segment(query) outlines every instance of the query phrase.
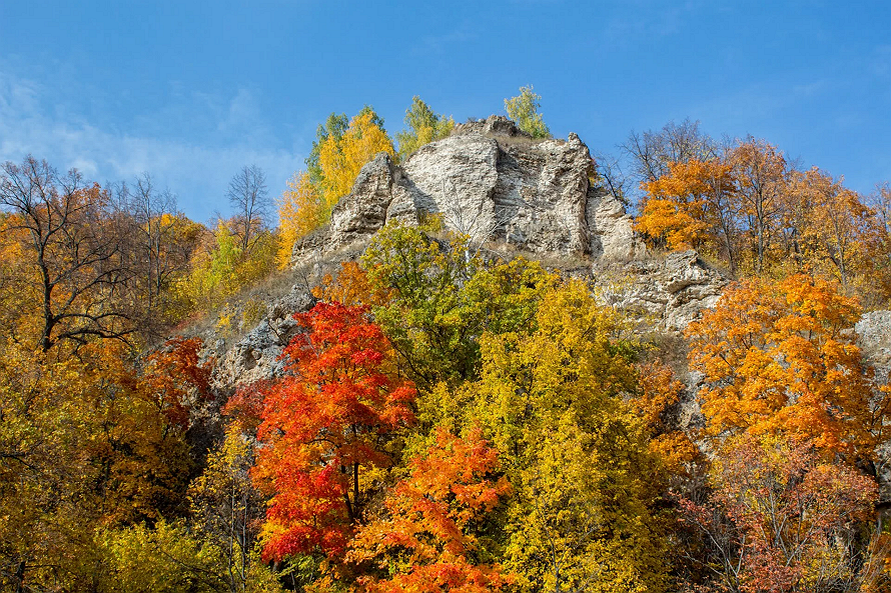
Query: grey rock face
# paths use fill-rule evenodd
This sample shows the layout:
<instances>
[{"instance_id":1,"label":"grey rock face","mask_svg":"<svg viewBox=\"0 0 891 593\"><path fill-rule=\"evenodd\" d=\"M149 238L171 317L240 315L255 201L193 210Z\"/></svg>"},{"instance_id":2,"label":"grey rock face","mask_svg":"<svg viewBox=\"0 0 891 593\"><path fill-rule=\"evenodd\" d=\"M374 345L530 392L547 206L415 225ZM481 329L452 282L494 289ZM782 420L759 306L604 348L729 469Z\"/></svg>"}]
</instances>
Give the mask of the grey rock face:
<instances>
[{"instance_id":1,"label":"grey rock face","mask_svg":"<svg viewBox=\"0 0 891 593\"><path fill-rule=\"evenodd\" d=\"M595 277L603 289L602 298L608 303L635 316L649 318L659 327L673 331L683 330L691 322L699 317L703 309L714 307L722 291L729 281L723 274L705 265L694 250L667 254L663 260L642 260L614 266L608 269L606 274L599 274L595 270Z\"/></svg>"},{"instance_id":2,"label":"grey rock face","mask_svg":"<svg viewBox=\"0 0 891 593\"><path fill-rule=\"evenodd\" d=\"M875 368L877 376L881 381L887 381L891 370L891 311L885 310L879 310L863 314L859 322L855 326L855 330L858 336L858 344L862 350L866 362Z\"/></svg>"},{"instance_id":3,"label":"grey rock face","mask_svg":"<svg viewBox=\"0 0 891 593\"><path fill-rule=\"evenodd\" d=\"M290 293L273 303L269 309L269 314L252 330L226 351L214 368L212 380L215 385L224 389L268 379L281 374L284 365L279 357L284 348L298 331L297 322L293 317L294 313L308 311L315 303L315 298L300 288L295 286Z\"/></svg>"},{"instance_id":4,"label":"grey rock face","mask_svg":"<svg viewBox=\"0 0 891 593\"><path fill-rule=\"evenodd\" d=\"M439 216L447 228L468 235L473 242L500 241L531 252L582 255L610 259L630 259L642 253L642 246L634 236L631 219L619 201L591 184L593 165L588 149L574 133L566 140L535 140L519 130L510 120L495 115L486 120L459 125L450 137L422 146L399 167L385 154L380 154L363 168L351 192L335 206L329 226L295 246L293 264L301 263L311 254L330 251L367 238L392 219L415 225L432 215Z\"/></svg>"}]
</instances>

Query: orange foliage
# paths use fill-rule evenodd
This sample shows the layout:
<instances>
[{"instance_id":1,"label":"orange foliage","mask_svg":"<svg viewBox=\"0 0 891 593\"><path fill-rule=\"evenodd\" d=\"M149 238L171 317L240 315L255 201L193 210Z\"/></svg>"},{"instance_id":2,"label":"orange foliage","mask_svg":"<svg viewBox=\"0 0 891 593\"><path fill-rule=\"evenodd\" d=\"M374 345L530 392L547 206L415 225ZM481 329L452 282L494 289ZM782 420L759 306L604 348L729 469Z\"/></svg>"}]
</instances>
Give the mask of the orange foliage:
<instances>
[{"instance_id":1,"label":"orange foliage","mask_svg":"<svg viewBox=\"0 0 891 593\"><path fill-rule=\"evenodd\" d=\"M659 457L672 475L689 475L688 466L702 458L698 448L683 431L670 429L663 418L671 407L678 403L685 386L681 381L676 378L671 368L659 359L639 366L639 395L630 401L632 407L643 420L652 437L648 445L649 451Z\"/></svg>"},{"instance_id":2,"label":"orange foliage","mask_svg":"<svg viewBox=\"0 0 891 593\"><path fill-rule=\"evenodd\" d=\"M335 280L329 273L325 275L321 285L313 288L312 293L315 298L327 302L336 302L349 306L359 305L380 306L385 305L390 299L387 291L378 286L373 286L369 280L366 272L354 261L341 262L341 270Z\"/></svg>"},{"instance_id":3,"label":"orange foliage","mask_svg":"<svg viewBox=\"0 0 891 593\"><path fill-rule=\"evenodd\" d=\"M388 517L375 520L361 529L352 543L348 559L356 563L371 562L387 576L358 578L360 590L375 593L459 591L463 593L481 593L499 590L510 582L497 565L477 564L474 559L482 550L471 529L512 490L504 475L498 477L498 454L482 437L480 429L473 429L464 440L441 428L436 432L436 444L410 463L411 476L399 483L385 500Z\"/></svg>"},{"instance_id":4,"label":"orange foliage","mask_svg":"<svg viewBox=\"0 0 891 593\"><path fill-rule=\"evenodd\" d=\"M799 274L777 283L761 280L750 280L733 285L725 291L714 310L704 312L702 319L690 325L685 333L691 342L690 367L706 375L700 396L711 434L745 431L755 434L783 432L798 440L812 440L819 448L870 457L874 446L880 438L887 396L873 385L868 372L861 365L861 353L850 330L861 315L856 301L840 294L837 285L822 279Z\"/></svg>"},{"instance_id":5,"label":"orange foliage","mask_svg":"<svg viewBox=\"0 0 891 593\"><path fill-rule=\"evenodd\" d=\"M673 250L696 248L712 237L725 231L729 195L734 190L730 166L717 160L704 161L692 160L687 162L671 163L669 174L644 185L648 195L635 228L649 237L655 242Z\"/></svg>"},{"instance_id":6,"label":"orange foliage","mask_svg":"<svg viewBox=\"0 0 891 593\"><path fill-rule=\"evenodd\" d=\"M267 513L264 556L277 559L319 549L336 558L344 551L355 522L359 519L373 481L364 476L392 463L385 446L394 431L414 420L410 406L415 394L413 385L393 375L391 346L379 327L368 321L368 307L348 307L338 303L320 303L309 312L294 316L305 331L294 338L283 354L290 374L265 388L258 437L262 442L253 476L259 488L272 496Z\"/></svg>"}]
</instances>

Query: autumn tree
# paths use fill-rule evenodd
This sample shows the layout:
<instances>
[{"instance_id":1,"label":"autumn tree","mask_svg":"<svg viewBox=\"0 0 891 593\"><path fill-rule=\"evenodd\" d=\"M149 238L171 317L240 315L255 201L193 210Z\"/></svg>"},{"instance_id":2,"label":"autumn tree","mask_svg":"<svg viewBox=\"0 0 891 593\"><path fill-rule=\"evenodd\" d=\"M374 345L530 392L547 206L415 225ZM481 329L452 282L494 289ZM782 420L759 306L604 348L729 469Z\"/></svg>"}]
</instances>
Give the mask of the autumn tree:
<instances>
[{"instance_id":1,"label":"autumn tree","mask_svg":"<svg viewBox=\"0 0 891 593\"><path fill-rule=\"evenodd\" d=\"M504 567L517 574L521 591L555 591L570 590L613 591L662 590L664 583L661 525L655 510L658 470L654 459L647 451L648 432L621 395L635 390L636 375L632 363L634 346L623 339L623 323L615 311L597 305L585 284L575 281L545 291L537 303L534 321L513 331L488 332L481 338L482 364L480 380L453 389L441 386L418 400L420 424L466 427L478 422L499 454L515 493L507 505L503 545ZM638 480L639 475L653 476L646 484Z\"/></svg>"},{"instance_id":2,"label":"autumn tree","mask_svg":"<svg viewBox=\"0 0 891 593\"><path fill-rule=\"evenodd\" d=\"M398 152L400 159L404 159L420 147L428 143L448 136L455 125L453 118L436 114L419 96L413 96L411 107L406 111L405 120L406 130L397 133L396 137L399 148Z\"/></svg>"},{"instance_id":3,"label":"autumn tree","mask_svg":"<svg viewBox=\"0 0 891 593\"><path fill-rule=\"evenodd\" d=\"M479 338L486 329L499 332L516 330L530 322L544 289L556 280L538 264L519 258L510 262L485 265L480 257L468 256L467 239L453 236L448 243L435 240L423 230L398 224L389 224L374 237L362 260L372 285L377 290L393 293L388 305L374 309L376 318L388 334L408 373L422 388L429 389L442 380L453 382L477 377L479 359Z\"/></svg>"},{"instance_id":4,"label":"autumn tree","mask_svg":"<svg viewBox=\"0 0 891 593\"><path fill-rule=\"evenodd\" d=\"M192 466L185 434L187 427L179 420L189 415L170 405L173 396L142 375L129 351L119 341L108 340L83 346L76 357L56 356L60 352L29 351L13 343L4 343L0 366L0 551L0 572L19 573L34 588L69 590L100 561L102 552L94 537L98 528L113 529L145 521L152 522L179 516L185 511L185 491ZM195 376L186 356L182 365L160 365L178 377Z\"/></svg>"},{"instance_id":5,"label":"autumn tree","mask_svg":"<svg viewBox=\"0 0 891 593\"><path fill-rule=\"evenodd\" d=\"M504 100L505 110L510 118L516 122L521 130L529 134L534 138L551 138L551 133L539 112L541 96L533 92L533 85L520 87L520 95Z\"/></svg>"},{"instance_id":6,"label":"autumn tree","mask_svg":"<svg viewBox=\"0 0 891 593\"><path fill-rule=\"evenodd\" d=\"M659 130L649 130L642 133L631 132L629 138L620 148L631 160L631 170L636 181L642 185L654 181L668 174L671 164L689 161L710 161L719 155L717 143L699 129L699 122L686 119L678 125L672 121Z\"/></svg>"},{"instance_id":7,"label":"autumn tree","mask_svg":"<svg viewBox=\"0 0 891 593\"><path fill-rule=\"evenodd\" d=\"M308 156L305 160L310 182L316 187L320 189L324 175L320 161L321 148L324 143L330 140L338 144L349 125L350 119L345 113L339 114L332 112L326 119L325 123L317 127L316 139L312 143L312 147ZM374 123L383 128L383 121L375 116Z\"/></svg>"},{"instance_id":8,"label":"autumn tree","mask_svg":"<svg viewBox=\"0 0 891 593\"><path fill-rule=\"evenodd\" d=\"M409 475L389 491L384 501L384 512L361 527L350 545L347 560L359 567L359 573L368 573L356 579L359 590L368 592L409 591L429 592L454 591L477 593L500 590L511 582L511 577L503 572L486 545L486 517L511 491L510 485L500 471L497 452L482 438L479 429L472 429L464 439L442 429L435 431L434 442L424 453L409 462Z\"/></svg>"},{"instance_id":9,"label":"autumn tree","mask_svg":"<svg viewBox=\"0 0 891 593\"><path fill-rule=\"evenodd\" d=\"M691 368L704 374L704 384L699 394L710 433L715 435L748 432L752 434L779 433L800 441L812 442L821 449L849 455L852 461L867 463L873 458L873 447L884 439L884 420L888 403L887 394L877 388L861 361L861 353L851 329L861 313L856 301L841 294L838 285L826 280L802 275L795 275L778 282L751 279L734 285L725 290L715 309L705 311L701 320L692 323L686 331L691 347L689 357Z\"/></svg>"},{"instance_id":10,"label":"autumn tree","mask_svg":"<svg viewBox=\"0 0 891 593\"><path fill-rule=\"evenodd\" d=\"M865 257L866 237L871 213L857 193L843 186L843 179L835 179L816 168L795 175L792 191L795 204L792 213L796 233L793 253L804 271L823 273L835 278L844 288L849 288L856 274L862 270Z\"/></svg>"},{"instance_id":11,"label":"autumn tree","mask_svg":"<svg viewBox=\"0 0 891 593\"><path fill-rule=\"evenodd\" d=\"M288 183L289 189L284 192L279 201L279 215L282 231L282 241L278 258L280 267L286 266L295 242L328 222L333 208L338 201L351 190L356 177L363 166L382 151L394 157L395 153L392 143L383 127L383 122L371 107L367 106L349 121L345 114L331 114L324 125L320 125L310 155L306 160L308 171L296 174Z\"/></svg>"},{"instance_id":12,"label":"autumn tree","mask_svg":"<svg viewBox=\"0 0 891 593\"><path fill-rule=\"evenodd\" d=\"M278 246L272 235L265 234L257 240L251 252L246 258L241 249L241 243L228 221L219 220L213 232L206 232L203 245L192 257L190 273L178 280L174 288L174 295L179 304L181 314L185 315L199 311L206 311L220 306L245 285L264 277L275 269L275 257Z\"/></svg>"},{"instance_id":13,"label":"autumn tree","mask_svg":"<svg viewBox=\"0 0 891 593\"><path fill-rule=\"evenodd\" d=\"M731 149L727 158L731 165L736 183L736 197L740 216L744 219L745 227L750 237L751 269L756 274L762 274L772 258L780 254L771 253L776 248L783 226L789 188L790 169L783 155L775 146L749 137Z\"/></svg>"},{"instance_id":14,"label":"autumn tree","mask_svg":"<svg viewBox=\"0 0 891 593\"><path fill-rule=\"evenodd\" d=\"M322 177L320 185L323 192L327 214L326 221L330 211L340 198L349 193L361 168L379 153L384 152L392 156L395 152L392 143L382 126L382 121L370 107L366 107L356 116L351 119L349 126L339 138L333 134L328 136L321 144L319 150L319 165L321 169Z\"/></svg>"},{"instance_id":15,"label":"autumn tree","mask_svg":"<svg viewBox=\"0 0 891 593\"><path fill-rule=\"evenodd\" d=\"M392 296L389 292L373 285L364 269L355 261L341 262L341 269L336 278L327 273L323 278L321 284L313 289L312 293L315 298L325 302L334 302L349 306L364 305L373 307L386 305Z\"/></svg>"},{"instance_id":16,"label":"autumn tree","mask_svg":"<svg viewBox=\"0 0 891 593\"><path fill-rule=\"evenodd\" d=\"M233 421L227 426L224 439L220 446L209 454L205 470L190 486L189 497L191 512L204 539L211 541L220 550L228 587L233 591L246 591L254 573L261 570L262 563L255 553L265 509L263 498L253 485L249 473L255 462L255 448L250 435L244 434L238 422Z\"/></svg>"},{"instance_id":17,"label":"autumn tree","mask_svg":"<svg viewBox=\"0 0 891 593\"><path fill-rule=\"evenodd\" d=\"M227 193L227 197L234 212L234 217L232 221L233 231L238 240L242 257L248 257L264 229L270 206L265 174L261 168L256 165L242 167L233 177L230 181Z\"/></svg>"},{"instance_id":18,"label":"autumn tree","mask_svg":"<svg viewBox=\"0 0 891 593\"><path fill-rule=\"evenodd\" d=\"M28 271L28 291L20 296L28 311L35 311L37 317L34 340L44 352L61 342L83 345L93 337L124 338L133 332L132 312L118 296L130 276L130 270L123 264L121 228L109 213L110 194L97 185L87 186L76 169L63 176L47 163L28 156L20 165L4 162L0 176L0 203L10 214L5 229L12 232L8 238L21 240L21 255L27 260Z\"/></svg>"},{"instance_id":19,"label":"autumn tree","mask_svg":"<svg viewBox=\"0 0 891 593\"><path fill-rule=\"evenodd\" d=\"M280 237L280 245L277 257L279 267L283 269L289 265L295 243L316 229L325 224L329 213L317 184L312 183L310 174L306 172L298 172L287 182L288 188L283 193L279 200L278 206Z\"/></svg>"},{"instance_id":20,"label":"autumn tree","mask_svg":"<svg viewBox=\"0 0 891 593\"><path fill-rule=\"evenodd\" d=\"M884 567L887 543L881 534L868 534L878 491L876 483L847 465L827 460L810 446L778 437L744 435L728 442L714 463L710 478L713 493L704 501L681 500L681 520L701 543L698 549L689 542L681 545L698 553L687 558L704 572L699 590L748 593L769 592L811 592L883 590L889 583Z\"/></svg>"},{"instance_id":21,"label":"autumn tree","mask_svg":"<svg viewBox=\"0 0 891 593\"><path fill-rule=\"evenodd\" d=\"M658 358L637 365L638 384L635 396L629 400L630 406L642 420L650 438L647 449L658 457L669 473L675 487L683 487L698 478L705 461L701 452L685 431L677 428L677 422L672 416L672 412L680 401L686 387L677 377L673 369Z\"/></svg>"},{"instance_id":22,"label":"autumn tree","mask_svg":"<svg viewBox=\"0 0 891 593\"><path fill-rule=\"evenodd\" d=\"M672 250L706 247L723 255L734 269L738 258L736 254L737 227L734 208L735 183L731 175L731 166L717 160L703 161L693 161L674 163L669 166L669 173L646 185L647 195L635 228L649 237L652 243Z\"/></svg>"},{"instance_id":23,"label":"autumn tree","mask_svg":"<svg viewBox=\"0 0 891 593\"><path fill-rule=\"evenodd\" d=\"M261 448L253 476L260 488L271 497L264 527L265 557L279 559L297 554L321 551L334 558L342 555L364 508L392 461L392 434L414 419L409 405L415 395L412 385L394 375L390 345L379 327L367 320L368 307L349 307L334 303L320 303L309 312L295 316L306 333L297 334L285 351L289 374L262 391L265 398L258 435L265 446Z\"/></svg>"}]
</instances>

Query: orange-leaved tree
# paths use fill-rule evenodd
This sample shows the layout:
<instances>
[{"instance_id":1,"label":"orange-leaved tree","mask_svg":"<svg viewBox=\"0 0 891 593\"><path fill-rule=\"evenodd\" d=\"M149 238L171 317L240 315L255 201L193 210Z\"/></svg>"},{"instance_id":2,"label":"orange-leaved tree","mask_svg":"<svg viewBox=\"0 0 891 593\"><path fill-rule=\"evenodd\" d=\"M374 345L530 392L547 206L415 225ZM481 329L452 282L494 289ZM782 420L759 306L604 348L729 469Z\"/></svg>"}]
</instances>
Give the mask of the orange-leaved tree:
<instances>
[{"instance_id":1,"label":"orange-leaved tree","mask_svg":"<svg viewBox=\"0 0 891 593\"><path fill-rule=\"evenodd\" d=\"M500 590L512 580L503 573L499 565L492 563L490 553L481 543L479 530L485 526L485 518L511 490L509 482L499 471L498 453L483 439L480 428L473 428L463 439L442 428L435 430L435 443L423 455L410 462L410 476L403 480L389 493L384 502L385 514L362 527L351 544L347 558L354 563L367 566L369 574L357 579L362 591L383 593L399 591L435 592L440 591L459 591L465 593L481 593Z\"/></svg>"},{"instance_id":2,"label":"orange-leaved tree","mask_svg":"<svg viewBox=\"0 0 891 593\"><path fill-rule=\"evenodd\" d=\"M283 354L289 374L263 389L264 401L258 435L262 443L253 475L258 487L271 497L263 532L266 543L264 553L267 558L281 559L300 553L324 552L332 558L342 554L371 492L378 488L392 459L391 448L394 432L414 420L410 405L416 393L412 384L395 376L391 346L379 327L368 320L368 307L350 307L337 303L319 303L309 312L294 316L305 331L293 339Z\"/></svg>"},{"instance_id":3,"label":"orange-leaved tree","mask_svg":"<svg viewBox=\"0 0 891 593\"><path fill-rule=\"evenodd\" d=\"M856 301L841 294L837 285L826 280L798 274L779 282L750 280L732 285L725 291L714 310L706 311L701 320L691 324L685 332L692 345L689 356L691 368L704 374L704 383L700 393L702 409L708 420L708 430L713 434L745 431L755 434L783 432L796 439L810 441L822 449L844 453L857 453L857 459L868 459L874 446L880 441L888 399L886 392L877 388L861 361L861 353L851 329L861 313Z\"/></svg>"},{"instance_id":4,"label":"orange-leaved tree","mask_svg":"<svg viewBox=\"0 0 891 593\"><path fill-rule=\"evenodd\" d=\"M669 174L644 185L648 194L636 226L637 230L645 234L652 242L672 250L698 248L708 245L727 257L733 268L736 261L735 244L736 226L732 210L735 188L730 165L716 159L707 161L692 160L687 162L671 163Z\"/></svg>"},{"instance_id":5,"label":"orange-leaved tree","mask_svg":"<svg viewBox=\"0 0 891 593\"><path fill-rule=\"evenodd\" d=\"M392 291L373 284L364 269L355 261L341 262L341 269L336 278L327 273L324 277L321 285L313 288L312 293L317 299L327 302L336 302L346 305L367 305L375 307L385 306L391 298Z\"/></svg>"}]
</instances>

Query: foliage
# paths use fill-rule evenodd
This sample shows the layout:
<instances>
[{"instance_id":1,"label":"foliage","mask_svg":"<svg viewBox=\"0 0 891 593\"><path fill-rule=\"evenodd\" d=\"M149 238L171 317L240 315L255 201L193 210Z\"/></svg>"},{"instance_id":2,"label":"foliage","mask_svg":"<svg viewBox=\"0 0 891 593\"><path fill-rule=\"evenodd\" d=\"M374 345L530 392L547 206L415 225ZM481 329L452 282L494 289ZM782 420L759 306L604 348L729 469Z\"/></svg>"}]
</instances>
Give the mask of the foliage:
<instances>
[{"instance_id":1,"label":"foliage","mask_svg":"<svg viewBox=\"0 0 891 593\"><path fill-rule=\"evenodd\" d=\"M341 263L341 269L336 279L329 274L325 275L321 284L312 290L313 296L322 301L329 302L334 302L349 306L362 305L373 306L384 306L391 298L387 291L380 290L372 285L366 272L354 260Z\"/></svg>"},{"instance_id":2,"label":"foliage","mask_svg":"<svg viewBox=\"0 0 891 593\"><path fill-rule=\"evenodd\" d=\"M478 371L479 355L479 337L487 330L499 332L516 330L531 321L543 291L556 280L536 263L521 259L486 266L480 258L468 254L466 239L453 236L448 244L432 239L423 230L396 224L389 224L375 236L362 259L373 287L393 293L388 306L375 308L376 319L386 331L411 377L424 388L430 388L442 380L454 382L475 377Z\"/></svg>"},{"instance_id":3,"label":"foliage","mask_svg":"<svg viewBox=\"0 0 891 593\"><path fill-rule=\"evenodd\" d=\"M330 135L319 145L319 164L321 171L320 187L322 191L325 208L325 221L330 215L330 211L340 198L349 193L360 169L382 151L394 157L395 152L392 143L382 126L382 122L371 108L367 107L351 120L349 126L341 136Z\"/></svg>"},{"instance_id":4,"label":"foliage","mask_svg":"<svg viewBox=\"0 0 891 593\"><path fill-rule=\"evenodd\" d=\"M704 374L704 385L701 390L702 410L709 422L708 430L712 434L747 432L754 434L782 433L797 440L811 441L820 448L868 459L873 456L873 447L881 441L888 395L875 387L861 364L861 353L850 330L861 315L856 301L839 293L838 286L821 279L796 274L782 281L750 280L733 285L725 291L714 310L704 312L702 319L690 325L686 333L691 342L690 359L691 368Z\"/></svg>"},{"instance_id":5,"label":"foliage","mask_svg":"<svg viewBox=\"0 0 891 593\"><path fill-rule=\"evenodd\" d=\"M371 592L404 591L442 591L483 592L500 590L512 580L503 574L499 566L490 564L485 559L490 555L478 533L486 515L511 491L505 476L498 476L498 455L482 438L479 429L471 430L464 440L440 428L434 435L435 443L424 454L409 463L410 476L395 486L384 500L385 514L372 520L360 529L351 543L347 558L351 563L372 565L372 575L361 577L356 581L361 590Z\"/></svg>"},{"instance_id":6,"label":"foliage","mask_svg":"<svg viewBox=\"0 0 891 593\"><path fill-rule=\"evenodd\" d=\"M209 455L205 470L192 484L189 491L189 500L195 524L205 541L210 541L220 550L221 564L225 565L226 582L232 591L244 591L249 588L251 581L262 572L263 564L254 552L257 547L260 525L264 516L265 504L259 492L253 487L249 473L256 457L250 437L241 432L239 423L232 422L227 429L222 446Z\"/></svg>"},{"instance_id":7,"label":"foliage","mask_svg":"<svg viewBox=\"0 0 891 593\"><path fill-rule=\"evenodd\" d=\"M414 420L409 405L415 395L411 384L394 376L390 346L379 327L367 321L367 307L349 307L336 303L320 303L309 312L295 316L308 333L299 333L285 350L289 375L265 388L259 437L265 446L260 449L253 476L260 489L271 496L264 531L266 557L278 559L319 549L333 558L342 554L362 510L392 461L391 446L394 432Z\"/></svg>"},{"instance_id":8,"label":"foliage","mask_svg":"<svg viewBox=\"0 0 891 593\"><path fill-rule=\"evenodd\" d=\"M0 387L3 391L0 425L0 565L10 567L36 586L57 587L99 555L91 530L100 526L113 527L177 516L184 510L181 505L191 466L189 451L176 409L166 406L170 395L149 378L141 376L125 349L114 340L82 347L79 357L62 361L6 344L0 362Z\"/></svg>"},{"instance_id":9,"label":"foliage","mask_svg":"<svg viewBox=\"0 0 891 593\"><path fill-rule=\"evenodd\" d=\"M684 431L679 429L666 417L672 408L679 402L685 386L675 375L671 368L657 359L638 366L638 394L628 402L642 420L651 438L647 449L661 460L669 474L686 482L692 479L704 461L698 448Z\"/></svg>"},{"instance_id":10,"label":"foliage","mask_svg":"<svg viewBox=\"0 0 891 593\"><path fill-rule=\"evenodd\" d=\"M383 127L383 122L371 107L366 106L349 121L345 114L331 114L324 125L320 125L312 151L306 161L308 171L296 173L288 183L288 188L280 197L278 206L281 231L281 243L278 255L279 267L284 268L288 265L295 242L328 222L333 208L340 198L349 193L360 169L382 151L394 157L395 152L391 141Z\"/></svg>"},{"instance_id":11,"label":"foliage","mask_svg":"<svg viewBox=\"0 0 891 593\"><path fill-rule=\"evenodd\" d=\"M425 144L447 137L456 125L452 117L447 117L437 114L418 96L413 96L411 107L406 111L405 120L406 130L398 133L396 137L399 147L398 156L403 160L409 155Z\"/></svg>"},{"instance_id":12,"label":"foliage","mask_svg":"<svg viewBox=\"0 0 891 593\"><path fill-rule=\"evenodd\" d=\"M273 271L275 263L275 255L278 249L276 236L266 233L257 238L250 255L246 256L242 250L240 241L225 221L220 220L212 237L211 244L193 257L191 273L179 281L174 289L181 314L213 310L222 305L245 285L264 277Z\"/></svg>"},{"instance_id":13,"label":"foliage","mask_svg":"<svg viewBox=\"0 0 891 593\"><path fill-rule=\"evenodd\" d=\"M736 232L732 216L732 199L735 189L728 165L714 161L692 161L670 164L668 174L646 185L648 195L636 224L636 229L650 238L651 242L672 250L709 247L715 252L722 252L733 268L736 262L734 241Z\"/></svg>"},{"instance_id":14,"label":"foliage","mask_svg":"<svg viewBox=\"0 0 891 593\"><path fill-rule=\"evenodd\" d=\"M96 574L82 576L94 580L94 590L111 593L138 592L220 592L229 590L217 570L219 563L219 550L193 536L182 524L162 522L150 528L143 524L117 530L102 530L97 534L98 546L104 561L103 569Z\"/></svg>"},{"instance_id":15,"label":"foliage","mask_svg":"<svg viewBox=\"0 0 891 593\"><path fill-rule=\"evenodd\" d=\"M21 278L19 302L33 318L34 335L17 337L35 342L45 353L60 342L81 346L94 337L125 338L134 331L134 312L118 294L126 294L128 272L124 244L124 227L112 211L110 194L97 184L89 185L75 169L63 177L46 162L27 156L20 166L6 161L0 171L0 205L8 209L10 214L4 219L4 241L11 240L19 244L15 247L27 270Z\"/></svg>"},{"instance_id":16,"label":"foliage","mask_svg":"<svg viewBox=\"0 0 891 593\"><path fill-rule=\"evenodd\" d=\"M622 394L635 390L635 372L630 360L634 346L621 339L622 323L614 311L598 306L583 283L574 281L546 290L537 303L534 322L523 327L528 330L485 334L482 340L482 370L480 380L453 391L441 387L418 401L421 423L470 426L477 421L501 456L507 475L517 494L510 501L505 522L505 567L518 575L523 591L558 590L629 591L662 590L661 523L654 513L654 482L645 483L638 478L646 474L652 481L659 472L647 450L647 435L641 422L623 400Z\"/></svg>"},{"instance_id":17,"label":"foliage","mask_svg":"<svg viewBox=\"0 0 891 593\"><path fill-rule=\"evenodd\" d=\"M280 237L281 241L277 257L279 268L284 269L289 265L295 243L316 229L324 225L330 214L328 206L324 201L317 184L313 184L309 172L298 172L288 182L288 189L283 192L278 204Z\"/></svg>"},{"instance_id":18,"label":"foliage","mask_svg":"<svg viewBox=\"0 0 891 593\"><path fill-rule=\"evenodd\" d=\"M550 138L551 134L539 111L541 96L533 92L533 86L520 87L520 95L504 100L505 110L510 118L516 122L521 130L529 134L534 138Z\"/></svg>"},{"instance_id":19,"label":"foliage","mask_svg":"<svg viewBox=\"0 0 891 593\"><path fill-rule=\"evenodd\" d=\"M825 461L810 446L776 437L744 435L729 442L714 466L711 477L714 492L702 505L689 500L682 500L682 519L703 541L701 555L691 558L706 569L705 591L733 591L753 593L771 591L873 591L880 580L887 585L879 534L869 544L868 525L877 496L876 483L845 465Z\"/></svg>"}]
</instances>

